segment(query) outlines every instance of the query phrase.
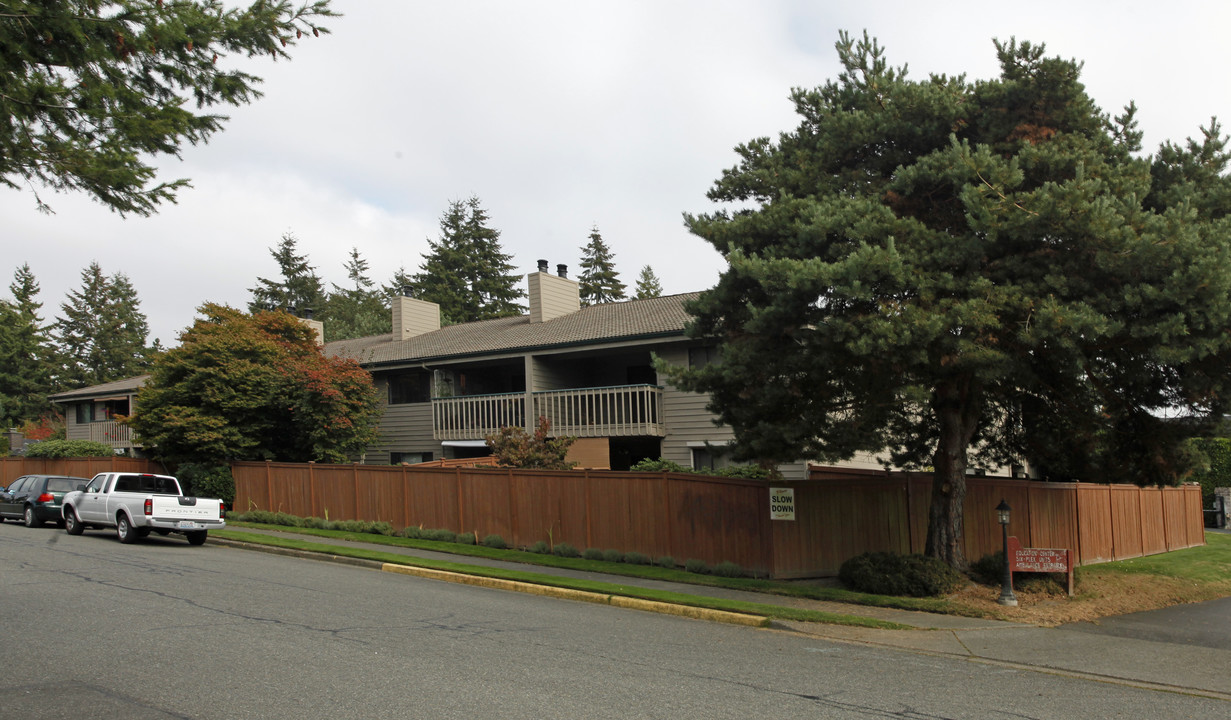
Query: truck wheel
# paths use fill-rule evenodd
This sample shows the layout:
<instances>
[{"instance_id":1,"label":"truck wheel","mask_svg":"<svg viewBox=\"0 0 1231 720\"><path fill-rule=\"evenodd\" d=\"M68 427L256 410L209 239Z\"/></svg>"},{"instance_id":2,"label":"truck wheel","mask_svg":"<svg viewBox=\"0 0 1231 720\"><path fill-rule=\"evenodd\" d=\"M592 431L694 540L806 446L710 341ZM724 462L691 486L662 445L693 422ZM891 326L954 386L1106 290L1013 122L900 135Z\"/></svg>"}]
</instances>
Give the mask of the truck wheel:
<instances>
[{"instance_id":1,"label":"truck wheel","mask_svg":"<svg viewBox=\"0 0 1231 720\"><path fill-rule=\"evenodd\" d=\"M33 528L42 527L42 521L35 516L33 508L30 506L26 506L24 512L24 523L26 527Z\"/></svg>"},{"instance_id":2,"label":"truck wheel","mask_svg":"<svg viewBox=\"0 0 1231 720\"><path fill-rule=\"evenodd\" d=\"M186 537L190 545L199 546L206 542L208 531L203 530L201 531L186 532Z\"/></svg>"},{"instance_id":3,"label":"truck wheel","mask_svg":"<svg viewBox=\"0 0 1231 720\"><path fill-rule=\"evenodd\" d=\"M79 535L83 534L85 528L77 516L75 511L71 506L64 509L64 526L67 533L71 535Z\"/></svg>"},{"instance_id":4,"label":"truck wheel","mask_svg":"<svg viewBox=\"0 0 1231 720\"><path fill-rule=\"evenodd\" d=\"M128 517L125 513L121 512L117 514L117 536L121 543L130 544L137 542L139 538L138 534L131 525Z\"/></svg>"}]
</instances>

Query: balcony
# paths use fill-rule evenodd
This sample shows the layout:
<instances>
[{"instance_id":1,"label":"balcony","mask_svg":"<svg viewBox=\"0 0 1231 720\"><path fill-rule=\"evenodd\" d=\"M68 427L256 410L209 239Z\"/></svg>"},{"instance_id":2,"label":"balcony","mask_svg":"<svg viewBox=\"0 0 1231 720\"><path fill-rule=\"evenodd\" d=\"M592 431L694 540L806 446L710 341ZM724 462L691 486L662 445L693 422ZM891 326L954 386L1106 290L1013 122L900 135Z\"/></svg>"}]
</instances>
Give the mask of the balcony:
<instances>
[{"instance_id":1,"label":"balcony","mask_svg":"<svg viewBox=\"0 0 1231 720\"><path fill-rule=\"evenodd\" d=\"M551 422L552 435L584 437L647 436L663 437L666 433L662 418L662 388L649 385L541 391L532 393L532 422L542 415ZM440 440L478 440L495 433L503 426L526 426L526 393L508 393L506 394L432 398L434 438Z\"/></svg>"},{"instance_id":2,"label":"balcony","mask_svg":"<svg viewBox=\"0 0 1231 720\"><path fill-rule=\"evenodd\" d=\"M118 449L126 449L141 445L135 439L135 434L130 427L115 421L105 421L101 422L94 422L89 424L89 440L103 443Z\"/></svg>"}]
</instances>

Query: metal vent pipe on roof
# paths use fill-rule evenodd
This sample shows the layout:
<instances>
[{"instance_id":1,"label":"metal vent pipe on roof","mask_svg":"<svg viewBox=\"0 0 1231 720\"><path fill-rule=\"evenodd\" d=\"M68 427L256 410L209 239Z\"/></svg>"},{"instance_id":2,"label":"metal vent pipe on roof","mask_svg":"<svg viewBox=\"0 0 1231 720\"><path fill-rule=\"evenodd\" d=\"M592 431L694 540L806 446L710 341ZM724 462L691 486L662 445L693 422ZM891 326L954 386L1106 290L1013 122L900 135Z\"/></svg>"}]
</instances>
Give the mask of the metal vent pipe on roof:
<instances>
[{"instance_id":1,"label":"metal vent pipe on roof","mask_svg":"<svg viewBox=\"0 0 1231 720\"><path fill-rule=\"evenodd\" d=\"M549 272L549 262L545 259L540 259L537 261L538 265L538 272Z\"/></svg>"},{"instance_id":2,"label":"metal vent pipe on roof","mask_svg":"<svg viewBox=\"0 0 1231 720\"><path fill-rule=\"evenodd\" d=\"M567 264L557 264L557 273L559 277L563 278L567 278Z\"/></svg>"}]
</instances>

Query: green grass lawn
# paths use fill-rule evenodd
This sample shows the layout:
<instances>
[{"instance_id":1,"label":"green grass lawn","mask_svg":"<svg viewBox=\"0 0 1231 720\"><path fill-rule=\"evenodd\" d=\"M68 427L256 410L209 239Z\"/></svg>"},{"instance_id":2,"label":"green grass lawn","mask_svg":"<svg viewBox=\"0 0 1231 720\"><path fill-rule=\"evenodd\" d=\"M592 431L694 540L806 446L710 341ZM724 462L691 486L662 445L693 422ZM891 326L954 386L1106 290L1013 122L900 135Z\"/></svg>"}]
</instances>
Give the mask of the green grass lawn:
<instances>
[{"instance_id":1,"label":"green grass lawn","mask_svg":"<svg viewBox=\"0 0 1231 720\"><path fill-rule=\"evenodd\" d=\"M774 618L877 627L906 627L898 624L853 616L783 607L772 603L753 603L647 589L633 585L583 580L521 570L502 569L464 563L464 558L473 557L627 577L756 592L765 594L860 605L979 617L1000 617L997 613L941 598L912 598L865 594L822 584L750 578L734 578L688 572L682 569L566 557L517 550L374 534L232 521L230 528L252 528L276 531L276 535L247 533L231 529L210 533L221 538L383 562L415 566L701 607L762 615ZM1183 580L1198 588L1201 599L1231 594L1231 535L1208 533L1207 545L1163 554L1078 568L1079 597L1083 578L1092 583L1103 577L1121 575L1148 582L1151 577ZM458 561L443 561L398 554L397 548L429 550L457 556ZM334 544L314 543L288 534L390 547L390 552Z\"/></svg>"},{"instance_id":2,"label":"green grass lawn","mask_svg":"<svg viewBox=\"0 0 1231 720\"><path fill-rule=\"evenodd\" d=\"M1201 584L1221 585L1231 583L1231 534L1206 532L1206 545L1155 555L1083 567L1078 569L1079 578L1085 574L1118 574L1144 576L1158 576L1186 580Z\"/></svg>"}]
</instances>

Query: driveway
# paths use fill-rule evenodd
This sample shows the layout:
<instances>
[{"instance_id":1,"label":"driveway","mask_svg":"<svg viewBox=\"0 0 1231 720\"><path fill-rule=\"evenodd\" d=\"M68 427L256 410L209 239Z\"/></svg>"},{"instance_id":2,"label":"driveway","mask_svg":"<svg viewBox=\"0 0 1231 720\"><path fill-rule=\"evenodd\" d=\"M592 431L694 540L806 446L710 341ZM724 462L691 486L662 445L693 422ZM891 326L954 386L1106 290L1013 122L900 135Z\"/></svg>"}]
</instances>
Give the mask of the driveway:
<instances>
[{"instance_id":1,"label":"driveway","mask_svg":"<svg viewBox=\"0 0 1231 720\"><path fill-rule=\"evenodd\" d=\"M1231 649L1231 596L1201 603L1174 606L1164 609L1103 618L1096 623L1085 622L1062 625L1063 629L1159 642L1199 646L1220 649Z\"/></svg>"}]
</instances>

